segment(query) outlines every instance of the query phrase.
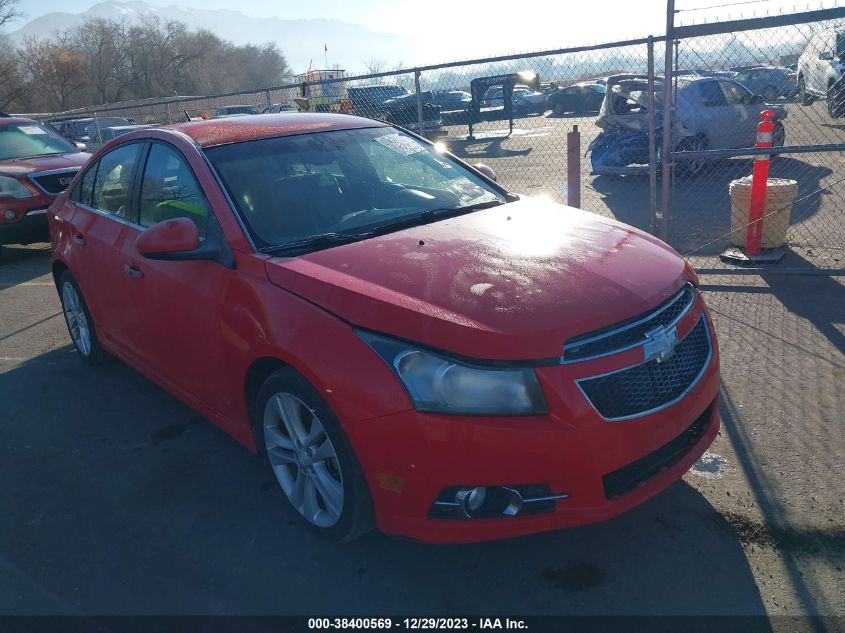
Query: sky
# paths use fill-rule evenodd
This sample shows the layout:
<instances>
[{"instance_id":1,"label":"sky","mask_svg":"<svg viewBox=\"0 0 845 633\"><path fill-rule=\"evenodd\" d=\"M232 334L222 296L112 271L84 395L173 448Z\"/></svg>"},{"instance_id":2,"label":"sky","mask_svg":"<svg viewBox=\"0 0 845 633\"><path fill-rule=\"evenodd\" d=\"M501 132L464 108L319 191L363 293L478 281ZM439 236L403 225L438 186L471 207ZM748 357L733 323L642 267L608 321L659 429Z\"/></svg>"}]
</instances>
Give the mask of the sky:
<instances>
[{"instance_id":1,"label":"sky","mask_svg":"<svg viewBox=\"0 0 845 633\"><path fill-rule=\"evenodd\" d=\"M146 0L150 4L160 6L172 5L199 6L208 9L236 9L254 17L305 18L331 18L363 25L377 31L394 33L406 39L416 51L414 63L455 60L505 52L512 53L597 43L664 33L666 18L666 0L530 0L523 2L511 0L321 0L314 2L283 0L239 0L235 4L230 0ZM792 0L676 0L676 24L739 18L812 8L845 6L845 0L814 0L810 5ZM79 13L96 4L95 0L21 0L19 7L29 19L54 11Z\"/></svg>"}]
</instances>

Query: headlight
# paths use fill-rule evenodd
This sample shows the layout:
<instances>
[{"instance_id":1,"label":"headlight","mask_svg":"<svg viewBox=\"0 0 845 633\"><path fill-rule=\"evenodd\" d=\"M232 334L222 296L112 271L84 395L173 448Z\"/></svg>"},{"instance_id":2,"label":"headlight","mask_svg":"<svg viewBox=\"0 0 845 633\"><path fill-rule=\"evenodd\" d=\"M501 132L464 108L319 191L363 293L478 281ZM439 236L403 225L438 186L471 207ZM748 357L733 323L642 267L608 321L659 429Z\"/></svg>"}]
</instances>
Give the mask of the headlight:
<instances>
[{"instance_id":1,"label":"headlight","mask_svg":"<svg viewBox=\"0 0 845 633\"><path fill-rule=\"evenodd\" d=\"M33 195L19 180L6 176L0 176L0 196L11 196L19 199L23 199L33 197Z\"/></svg>"},{"instance_id":2,"label":"headlight","mask_svg":"<svg viewBox=\"0 0 845 633\"><path fill-rule=\"evenodd\" d=\"M531 415L546 413L546 404L534 371L530 368L501 368L475 366L451 359L430 351L417 348L407 343L368 332L356 331L358 335L389 365L408 393L416 410L421 411L465 415Z\"/></svg>"}]
</instances>

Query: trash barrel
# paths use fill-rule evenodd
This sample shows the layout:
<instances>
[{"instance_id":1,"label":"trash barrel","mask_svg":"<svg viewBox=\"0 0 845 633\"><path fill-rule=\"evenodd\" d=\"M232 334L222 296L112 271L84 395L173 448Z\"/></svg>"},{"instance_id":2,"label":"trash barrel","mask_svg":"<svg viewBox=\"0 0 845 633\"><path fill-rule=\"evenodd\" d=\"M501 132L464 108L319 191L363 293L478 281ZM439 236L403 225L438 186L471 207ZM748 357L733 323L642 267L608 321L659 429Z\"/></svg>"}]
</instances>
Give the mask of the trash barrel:
<instances>
[{"instance_id":1,"label":"trash barrel","mask_svg":"<svg viewBox=\"0 0 845 633\"><path fill-rule=\"evenodd\" d=\"M774 248L782 246L786 241L792 205L796 197L798 185L797 181L789 179L769 178L767 184L761 244L761 248ZM729 189L732 207L731 216L731 243L736 246L745 246L750 207L752 184L752 176L747 176L730 183Z\"/></svg>"}]
</instances>

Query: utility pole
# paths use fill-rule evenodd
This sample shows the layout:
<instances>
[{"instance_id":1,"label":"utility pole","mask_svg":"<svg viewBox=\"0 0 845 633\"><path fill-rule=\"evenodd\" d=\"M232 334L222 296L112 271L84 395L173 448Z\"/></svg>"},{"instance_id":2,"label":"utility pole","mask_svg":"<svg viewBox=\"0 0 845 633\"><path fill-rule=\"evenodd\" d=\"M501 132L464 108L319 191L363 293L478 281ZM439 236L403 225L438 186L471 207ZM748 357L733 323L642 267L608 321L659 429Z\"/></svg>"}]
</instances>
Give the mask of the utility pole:
<instances>
[{"instance_id":1,"label":"utility pole","mask_svg":"<svg viewBox=\"0 0 845 633\"><path fill-rule=\"evenodd\" d=\"M662 169L662 181L660 223L658 230L658 235L664 242L667 238L668 231L671 166L672 140L672 93L671 89L674 39L674 0L667 0L665 52L664 67L663 106Z\"/></svg>"}]
</instances>

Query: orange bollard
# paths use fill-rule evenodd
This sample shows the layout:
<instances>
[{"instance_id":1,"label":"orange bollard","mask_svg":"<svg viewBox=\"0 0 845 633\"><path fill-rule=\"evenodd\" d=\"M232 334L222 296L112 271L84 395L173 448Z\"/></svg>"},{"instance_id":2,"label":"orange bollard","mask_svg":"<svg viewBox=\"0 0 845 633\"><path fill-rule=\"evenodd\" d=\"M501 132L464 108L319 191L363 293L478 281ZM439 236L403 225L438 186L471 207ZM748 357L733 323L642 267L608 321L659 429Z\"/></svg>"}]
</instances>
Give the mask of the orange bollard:
<instances>
[{"instance_id":1,"label":"orange bollard","mask_svg":"<svg viewBox=\"0 0 845 633\"><path fill-rule=\"evenodd\" d=\"M754 157L751 198L748 218L749 222L746 239L746 256L760 256L763 227L763 218L771 154L761 154ZM775 116L774 110L763 110L761 114L762 120L758 126L757 140L754 148L772 148L774 124L771 119Z\"/></svg>"}]
</instances>

